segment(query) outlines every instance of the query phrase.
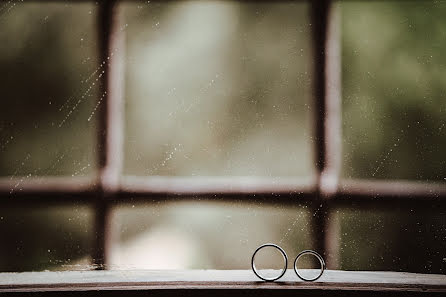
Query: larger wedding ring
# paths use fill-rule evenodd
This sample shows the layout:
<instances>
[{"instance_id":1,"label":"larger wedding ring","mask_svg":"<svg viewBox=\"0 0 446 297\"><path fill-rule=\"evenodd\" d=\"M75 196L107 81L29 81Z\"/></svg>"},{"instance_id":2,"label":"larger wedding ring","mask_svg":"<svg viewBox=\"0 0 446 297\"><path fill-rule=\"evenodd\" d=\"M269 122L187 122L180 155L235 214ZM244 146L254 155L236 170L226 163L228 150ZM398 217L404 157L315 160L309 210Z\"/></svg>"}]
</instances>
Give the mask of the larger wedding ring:
<instances>
[{"instance_id":1,"label":"larger wedding ring","mask_svg":"<svg viewBox=\"0 0 446 297\"><path fill-rule=\"evenodd\" d=\"M274 281L280 279L285 273L287 269L288 258L284 250L279 246L275 244L269 243L261 245L257 248L252 257L251 263L252 269L256 276L265 281ZM269 277L262 276L255 266L255 257L258 251L259 252L262 248L266 248L264 247L272 247L277 249L282 254L284 261L284 266L282 270L278 276L272 277L267 278Z\"/></svg>"}]
</instances>

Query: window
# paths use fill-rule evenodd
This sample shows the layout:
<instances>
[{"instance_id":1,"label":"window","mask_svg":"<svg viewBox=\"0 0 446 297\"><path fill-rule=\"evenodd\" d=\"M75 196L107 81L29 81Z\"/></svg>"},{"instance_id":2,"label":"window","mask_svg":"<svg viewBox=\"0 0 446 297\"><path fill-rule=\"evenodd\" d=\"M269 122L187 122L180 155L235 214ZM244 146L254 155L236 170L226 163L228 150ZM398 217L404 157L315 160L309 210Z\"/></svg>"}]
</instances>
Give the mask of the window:
<instances>
[{"instance_id":1,"label":"window","mask_svg":"<svg viewBox=\"0 0 446 297\"><path fill-rule=\"evenodd\" d=\"M6 99L0 112L0 191L2 207L0 231L6 241L1 247L1 271L45 270L130 270L141 268L249 269L249 259L256 246L269 241L279 243L289 252L310 247L324 255L329 269L403 271L439 274L445 272L445 180L444 93L442 48L446 46L442 29L445 4L434 1L392 2L318 1L130 1L26 3L10 1L1 4L0 19L2 25L0 54L2 94ZM423 276L421 285L399 274L387 285L358 285L367 281L352 273L353 283L343 284L341 275L332 276L341 292L356 285L367 291L413 288L445 291L443 276ZM111 274L110 282L119 280L119 274ZM380 274L368 280L379 284ZM129 280L140 281L139 275L130 275ZM159 276L162 281L172 281L171 276ZM12 288L6 277L2 288ZM24 275L22 284L34 283ZM91 272L93 286L100 283ZM246 282L246 274L234 279ZM176 280L193 280L183 275ZM218 271L215 278L226 277Z\"/></svg>"}]
</instances>

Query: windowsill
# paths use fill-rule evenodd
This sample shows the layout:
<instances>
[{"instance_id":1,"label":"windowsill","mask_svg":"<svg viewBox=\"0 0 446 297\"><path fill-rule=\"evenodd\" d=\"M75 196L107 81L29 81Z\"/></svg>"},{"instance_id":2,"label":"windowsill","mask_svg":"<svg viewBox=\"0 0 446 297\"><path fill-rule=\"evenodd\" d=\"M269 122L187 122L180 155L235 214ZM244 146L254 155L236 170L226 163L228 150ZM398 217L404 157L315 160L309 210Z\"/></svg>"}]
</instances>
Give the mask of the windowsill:
<instances>
[{"instance_id":1,"label":"windowsill","mask_svg":"<svg viewBox=\"0 0 446 297\"><path fill-rule=\"evenodd\" d=\"M197 294L201 288L205 291L230 289L234 293L243 291L244 295L258 296L259 291L254 289L266 289L270 295L280 291L282 296L299 289L299 294L310 295L324 293L328 294L333 291L342 292L350 296L365 295L375 292L409 293L416 294L422 292L436 294L446 291L446 275L422 274L391 272L378 272L340 271L326 270L323 276L316 282L305 282L298 280L293 270L289 270L281 280L276 282L263 282L256 278L251 270L198 270L178 271L166 270L162 271L127 270L123 271L80 271L46 272L0 273L0 293L15 292L40 292L69 291L85 293L103 291L112 292L135 291L139 292L149 290L154 294L163 295L166 291L179 290L171 293L172 294L193 290Z\"/></svg>"}]
</instances>

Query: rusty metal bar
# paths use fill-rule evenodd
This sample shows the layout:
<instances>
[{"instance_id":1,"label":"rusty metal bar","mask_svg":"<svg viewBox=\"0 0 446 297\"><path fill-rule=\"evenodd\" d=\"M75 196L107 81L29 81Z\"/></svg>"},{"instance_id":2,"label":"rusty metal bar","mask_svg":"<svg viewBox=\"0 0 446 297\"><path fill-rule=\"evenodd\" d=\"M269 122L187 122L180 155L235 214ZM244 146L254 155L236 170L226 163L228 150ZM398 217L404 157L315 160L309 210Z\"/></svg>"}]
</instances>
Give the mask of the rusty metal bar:
<instances>
[{"instance_id":1,"label":"rusty metal bar","mask_svg":"<svg viewBox=\"0 0 446 297\"><path fill-rule=\"evenodd\" d=\"M99 111L98 135L98 148L97 148L99 167L99 186L101 194L97 196L95 207L96 214L95 225L95 242L93 260L98 269L105 269L108 260L110 226L109 222L110 210L109 198L115 194L119 188L119 180L122 169L123 149L123 70L124 49L122 33L119 26L118 1L102 1L99 7L99 30L98 34L100 39L100 60L104 65L105 70L101 84L101 96L105 97Z\"/></svg>"}]
</instances>

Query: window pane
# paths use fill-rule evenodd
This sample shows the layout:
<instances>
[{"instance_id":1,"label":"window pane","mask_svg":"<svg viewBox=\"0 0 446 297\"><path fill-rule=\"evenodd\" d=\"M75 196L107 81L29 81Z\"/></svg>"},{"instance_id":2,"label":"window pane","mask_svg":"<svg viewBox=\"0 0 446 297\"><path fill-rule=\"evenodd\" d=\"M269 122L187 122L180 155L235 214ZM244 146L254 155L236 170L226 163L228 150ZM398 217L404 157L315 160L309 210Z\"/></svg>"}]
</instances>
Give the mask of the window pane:
<instances>
[{"instance_id":1,"label":"window pane","mask_svg":"<svg viewBox=\"0 0 446 297\"><path fill-rule=\"evenodd\" d=\"M21 175L25 176L46 175L83 175L91 172L94 167L94 121L87 121L97 102L97 79L102 70L96 71L98 66L96 43L96 29L95 25L96 5L87 3L75 4L69 2L47 3L23 3L19 1L5 1L1 3L0 22L0 85L2 100L0 104L0 175Z\"/></svg>"},{"instance_id":2,"label":"window pane","mask_svg":"<svg viewBox=\"0 0 446 297\"><path fill-rule=\"evenodd\" d=\"M444 274L446 270L446 259L444 251L446 250L446 212L432 209L424 211L414 209L406 210L399 209L370 211L346 209L338 212L337 215L340 220L340 234L341 270L380 270L401 271L423 273L437 273Z\"/></svg>"},{"instance_id":3,"label":"window pane","mask_svg":"<svg viewBox=\"0 0 446 297\"><path fill-rule=\"evenodd\" d=\"M90 255L92 240L92 234L93 212L87 207L83 206L69 207L65 206L39 207L1 207L0 212L0 237L2 241L0 245L0 271L28 271L55 270L81 270L90 268Z\"/></svg>"},{"instance_id":4,"label":"window pane","mask_svg":"<svg viewBox=\"0 0 446 297\"><path fill-rule=\"evenodd\" d=\"M343 24L343 94L344 140L344 176L359 178L378 178L436 180L444 181L446 177L446 91L446 59L444 53L446 49L445 26L446 3L439 1L412 1L408 2L396 1L363 1L357 2L347 1L342 3Z\"/></svg>"},{"instance_id":5,"label":"window pane","mask_svg":"<svg viewBox=\"0 0 446 297\"><path fill-rule=\"evenodd\" d=\"M125 17L123 28L127 34L126 111L126 140L125 173L133 175L163 175L182 176L199 175L292 176L309 176L312 170L312 158L308 120L309 100L311 93L311 25L307 16L308 4L288 2L247 2L239 3L231 1L179 1L175 2L126 3L122 6Z\"/></svg>"},{"instance_id":6,"label":"window pane","mask_svg":"<svg viewBox=\"0 0 446 297\"><path fill-rule=\"evenodd\" d=\"M268 206L256 204L196 202L177 202L168 203L138 204L118 207L113 216L113 220L115 233L112 237L114 241L111 258L111 269L130 269L134 268L155 269L250 269L251 256L257 247L265 243L272 242L280 245L290 255L306 248L311 248L311 227L309 223L309 212L306 207ZM268 262L264 258L263 267L279 268L283 267L283 262Z\"/></svg>"}]
</instances>

